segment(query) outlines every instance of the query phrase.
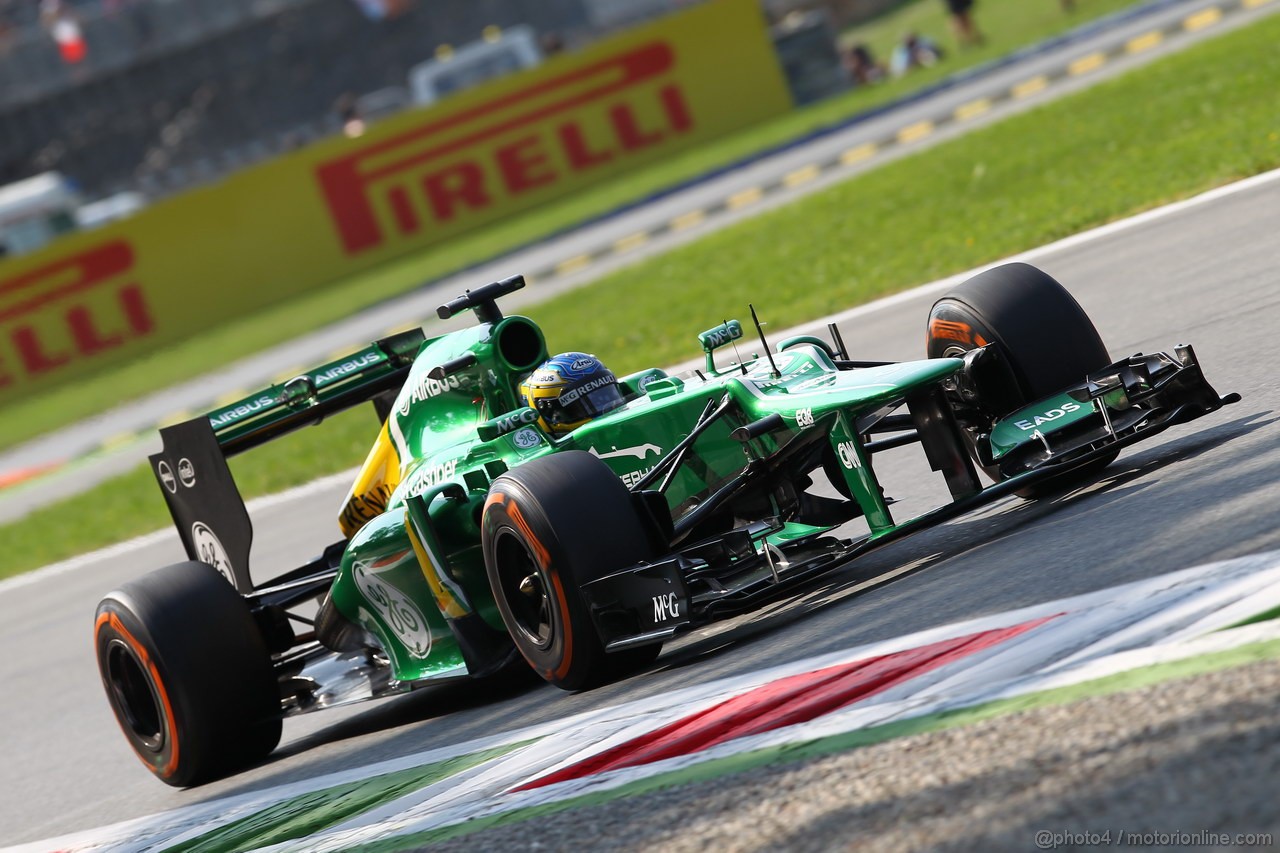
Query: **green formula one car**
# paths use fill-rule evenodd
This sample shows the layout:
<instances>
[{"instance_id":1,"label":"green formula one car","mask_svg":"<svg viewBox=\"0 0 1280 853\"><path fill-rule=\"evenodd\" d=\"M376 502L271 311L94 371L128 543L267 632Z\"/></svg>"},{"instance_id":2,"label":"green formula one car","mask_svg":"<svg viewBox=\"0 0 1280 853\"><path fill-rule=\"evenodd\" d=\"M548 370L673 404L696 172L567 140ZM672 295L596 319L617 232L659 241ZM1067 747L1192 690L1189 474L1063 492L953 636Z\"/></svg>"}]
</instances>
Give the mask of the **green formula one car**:
<instances>
[{"instance_id":1,"label":"green formula one car","mask_svg":"<svg viewBox=\"0 0 1280 853\"><path fill-rule=\"evenodd\" d=\"M593 356L573 352L550 358L542 331L529 318L502 315L496 300L524 285L519 277L484 285L439 308L442 319L471 309L479 323L438 337L403 333L198 419L163 429L164 450L150 459L190 561L155 571L106 596L97 610L94 645L107 697L133 750L157 777L172 785L193 785L261 761L279 742L284 716L399 692L439 679L494 676L527 666L558 687L579 690L644 669L679 632L759 606L870 550L1013 493L1028 497L1096 473L1129 444L1238 400L1220 397L1206 381L1190 345L1113 362L1089 319L1064 288L1036 268L1012 263L980 274L936 302L927 321L927 359L902 363L854 361L833 324L830 341L802 335L768 345L759 330L728 321L700 335L706 368L675 377L655 368L617 379ZM342 538L310 562L258 582L250 572L251 524L225 458L361 402L372 402L383 425L339 515ZM950 501L913 519L895 519L874 471L877 452L916 444L950 491ZM733 364L725 354L759 343L762 352Z\"/></svg>"}]
</instances>

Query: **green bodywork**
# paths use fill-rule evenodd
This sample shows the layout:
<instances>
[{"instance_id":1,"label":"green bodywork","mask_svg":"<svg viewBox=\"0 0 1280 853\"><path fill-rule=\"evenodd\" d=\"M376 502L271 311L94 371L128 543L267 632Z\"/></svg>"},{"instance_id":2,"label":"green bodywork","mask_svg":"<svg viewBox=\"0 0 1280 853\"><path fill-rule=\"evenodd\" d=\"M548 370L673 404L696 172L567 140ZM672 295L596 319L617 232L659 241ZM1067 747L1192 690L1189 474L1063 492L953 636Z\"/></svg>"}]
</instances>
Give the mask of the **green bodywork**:
<instances>
[{"instance_id":1,"label":"green bodywork","mask_svg":"<svg viewBox=\"0 0 1280 853\"><path fill-rule=\"evenodd\" d=\"M998 460L1022 445L1039 440L1039 435L1054 430L1059 430L1088 418L1097 412L1097 405L1091 401L1081 402L1064 393L1041 401L1016 411L998 422L991 432L990 440L993 459Z\"/></svg>"},{"instance_id":2,"label":"green bodywork","mask_svg":"<svg viewBox=\"0 0 1280 853\"><path fill-rule=\"evenodd\" d=\"M769 455L792 433L825 428L848 489L861 508L874 536L895 527L854 424L858 418L898 403L913 390L937 384L961 369L962 361L945 358L841 371L821 347L802 341L769 359L757 357L716 370L713 350L742 336L736 320L701 335L709 370L678 379L653 369L620 380L629 402L558 440L544 432L518 398L519 382L548 355L539 329L525 317L509 317L424 341L385 426L400 466L400 477L382 512L351 537L330 595L339 611L375 635L390 659L393 679L403 682L465 674L468 670L448 620L475 615L494 630L505 631L485 573L478 522L493 477L532 459L571 448L591 452L631 487L688 434L708 405L730 397L730 411L700 436L664 494L675 517L712 488L739 473L747 459ZM742 443L729 435L734 429L773 414L781 415L785 428ZM826 530L792 523L772 532L771 541L782 542ZM470 364L444 377L431 371L460 359Z\"/></svg>"}]
</instances>

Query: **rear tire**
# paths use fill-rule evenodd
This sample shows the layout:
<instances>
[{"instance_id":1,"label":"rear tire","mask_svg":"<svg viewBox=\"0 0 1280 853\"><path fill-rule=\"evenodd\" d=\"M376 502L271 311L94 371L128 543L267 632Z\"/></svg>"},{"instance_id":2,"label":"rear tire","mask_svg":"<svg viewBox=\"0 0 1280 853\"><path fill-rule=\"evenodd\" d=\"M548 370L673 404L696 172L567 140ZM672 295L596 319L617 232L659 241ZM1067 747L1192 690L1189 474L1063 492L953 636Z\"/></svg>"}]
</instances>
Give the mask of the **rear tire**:
<instances>
[{"instance_id":1,"label":"rear tire","mask_svg":"<svg viewBox=\"0 0 1280 853\"><path fill-rule=\"evenodd\" d=\"M482 522L482 543L487 573L501 616L517 648L541 678L565 690L579 690L614 680L651 664L660 652L661 643L606 654L580 590L585 583L654 556L655 548L624 484L606 465L585 451L566 451L532 461L496 478L486 502Z\"/></svg>"},{"instance_id":2,"label":"rear tire","mask_svg":"<svg viewBox=\"0 0 1280 853\"><path fill-rule=\"evenodd\" d=\"M1087 374L1112 363L1105 345L1089 317L1065 288L1049 275L1026 263L1010 263L985 271L964 282L937 301L930 312L927 336L927 357L961 356L966 351L989 344L997 346L1010 368L1012 385L1006 404L989 414L1002 417L1026 404L1082 381ZM1116 458L1119 451L1038 485L1017 491L1020 496L1030 498L1042 496L1090 478ZM1003 479L998 469L989 466L982 469L995 480Z\"/></svg>"},{"instance_id":3,"label":"rear tire","mask_svg":"<svg viewBox=\"0 0 1280 853\"><path fill-rule=\"evenodd\" d=\"M95 647L100 673L109 703L129 744L151 773L168 784L181 787L195 785L234 772L267 756L279 742L282 730L280 697L270 655L246 602L215 569L201 562L187 562L160 569L109 594L98 606L95 624Z\"/></svg>"}]
</instances>

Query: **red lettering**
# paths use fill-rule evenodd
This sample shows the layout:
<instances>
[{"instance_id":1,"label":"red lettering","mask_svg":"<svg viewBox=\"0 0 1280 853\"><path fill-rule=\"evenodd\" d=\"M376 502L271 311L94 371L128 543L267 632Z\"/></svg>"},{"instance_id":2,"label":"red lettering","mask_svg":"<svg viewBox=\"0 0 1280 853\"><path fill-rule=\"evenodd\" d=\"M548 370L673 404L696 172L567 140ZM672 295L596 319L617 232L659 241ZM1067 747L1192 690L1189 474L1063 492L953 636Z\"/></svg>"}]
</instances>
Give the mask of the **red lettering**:
<instances>
[{"instance_id":1,"label":"red lettering","mask_svg":"<svg viewBox=\"0 0 1280 853\"><path fill-rule=\"evenodd\" d=\"M451 220L456 213L456 204L460 202L476 209L488 206L492 201L484 190L483 181L484 175L479 165L470 161L464 161L439 172L427 176L422 183L436 218L443 221Z\"/></svg>"},{"instance_id":2,"label":"red lettering","mask_svg":"<svg viewBox=\"0 0 1280 853\"><path fill-rule=\"evenodd\" d=\"M395 219L402 233L407 234L417 232L419 225L418 217L413 209L407 193L404 187L396 186L389 191L388 196Z\"/></svg>"},{"instance_id":3,"label":"red lettering","mask_svg":"<svg viewBox=\"0 0 1280 853\"><path fill-rule=\"evenodd\" d=\"M83 306L77 306L67 311L65 317L78 351L81 355L92 356L106 350L117 347L124 341L119 334L103 337L98 333L89 309Z\"/></svg>"},{"instance_id":4,"label":"red lettering","mask_svg":"<svg viewBox=\"0 0 1280 853\"><path fill-rule=\"evenodd\" d=\"M679 133L686 132L692 128L694 123L686 102L680 89L677 85L672 84L661 88L659 95L670 125L673 130Z\"/></svg>"},{"instance_id":5,"label":"red lettering","mask_svg":"<svg viewBox=\"0 0 1280 853\"><path fill-rule=\"evenodd\" d=\"M130 339L150 334L156 327L141 287L137 282L117 283L134 265L134 252L128 244L117 239L11 279L0 281L0 299L9 298L0 305L0 322L38 313L39 318L7 328L4 335L15 354L17 367L12 375L0 362L0 388L8 388L21 378L40 376L75 363L77 358L91 358L126 344ZM96 292L109 287L107 295L114 296L117 308L98 300L90 304L85 291ZM69 336L69 345L60 343ZM46 310L52 305L57 312Z\"/></svg>"},{"instance_id":6,"label":"red lettering","mask_svg":"<svg viewBox=\"0 0 1280 853\"><path fill-rule=\"evenodd\" d=\"M130 284L120 290L119 297L127 321L131 329L140 336L148 334L154 329L154 323L144 299L141 289L135 284Z\"/></svg>"},{"instance_id":7,"label":"red lettering","mask_svg":"<svg viewBox=\"0 0 1280 853\"><path fill-rule=\"evenodd\" d=\"M592 150L580 125L570 123L561 125L557 132L571 168L576 171L584 170L594 166L610 162L613 158L613 152L606 150Z\"/></svg>"},{"instance_id":8,"label":"red lettering","mask_svg":"<svg viewBox=\"0 0 1280 853\"><path fill-rule=\"evenodd\" d=\"M664 138L662 132L657 130L647 133L642 130L630 105L623 102L609 109L609 117L619 140L624 150L631 151L650 146L659 142Z\"/></svg>"},{"instance_id":9,"label":"red lettering","mask_svg":"<svg viewBox=\"0 0 1280 853\"><path fill-rule=\"evenodd\" d=\"M513 195L554 182L557 176L553 170L549 168L549 162L545 152L540 149L538 137L530 135L498 148L495 153L495 159L507 189Z\"/></svg>"},{"instance_id":10,"label":"red lettering","mask_svg":"<svg viewBox=\"0 0 1280 853\"><path fill-rule=\"evenodd\" d=\"M71 356L67 353L50 355L45 353L33 328L29 326L23 326L14 331L12 338L25 369L29 374L36 375L41 374L65 365L70 361Z\"/></svg>"},{"instance_id":11,"label":"red lettering","mask_svg":"<svg viewBox=\"0 0 1280 853\"><path fill-rule=\"evenodd\" d=\"M35 291L33 296L0 307L0 323L39 309L64 297L90 289L104 281L128 270L134 263L133 251L127 243L117 240L108 242L81 253L0 283L0 298L6 298L24 291Z\"/></svg>"},{"instance_id":12,"label":"red lettering","mask_svg":"<svg viewBox=\"0 0 1280 853\"><path fill-rule=\"evenodd\" d=\"M468 152L490 140L507 136L513 131L600 101L636 87L673 69L676 57L669 43L651 42L553 77L540 80L528 86L420 126L318 165L316 176L346 253L354 254L377 247L385 241L375 210L387 192L384 188L398 179L406 183L414 172L462 152ZM474 205L482 190L463 199ZM447 201L448 217L452 216L453 204ZM459 198L455 191L449 190L444 195Z\"/></svg>"}]
</instances>

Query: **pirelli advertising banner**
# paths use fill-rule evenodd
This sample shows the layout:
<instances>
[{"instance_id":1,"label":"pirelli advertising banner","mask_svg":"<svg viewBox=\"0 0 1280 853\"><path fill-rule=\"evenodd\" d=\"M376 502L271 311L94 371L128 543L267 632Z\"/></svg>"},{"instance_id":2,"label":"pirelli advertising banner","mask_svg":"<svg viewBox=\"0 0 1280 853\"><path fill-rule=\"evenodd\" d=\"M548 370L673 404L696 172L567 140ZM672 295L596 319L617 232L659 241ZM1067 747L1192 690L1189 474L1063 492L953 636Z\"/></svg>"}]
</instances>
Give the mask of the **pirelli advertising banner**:
<instances>
[{"instance_id":1,"label":"pirelli advertising banner","mask_svg":"<svg viewBox=\"0 0 1280 853\"><path fill-rule=\"evenodd\" d=\"M534 69L492 81L435 105L378 123L363 137L330 139L151 207L124 223L62 239L41 252L0 262L0 402L78 376L410 252L416 251L790 109L790 95L755 0L713 0L574 53L556 56Z\"/></svg>"}]
</instances>

